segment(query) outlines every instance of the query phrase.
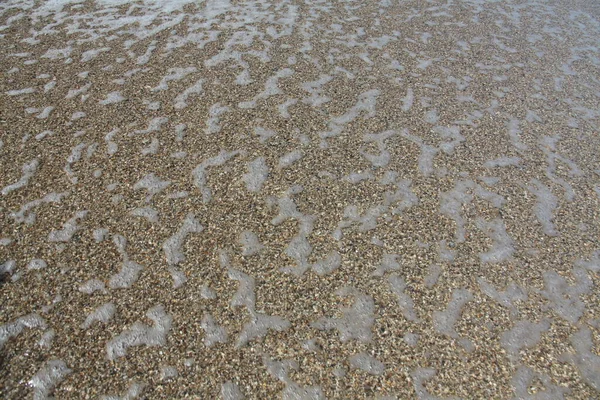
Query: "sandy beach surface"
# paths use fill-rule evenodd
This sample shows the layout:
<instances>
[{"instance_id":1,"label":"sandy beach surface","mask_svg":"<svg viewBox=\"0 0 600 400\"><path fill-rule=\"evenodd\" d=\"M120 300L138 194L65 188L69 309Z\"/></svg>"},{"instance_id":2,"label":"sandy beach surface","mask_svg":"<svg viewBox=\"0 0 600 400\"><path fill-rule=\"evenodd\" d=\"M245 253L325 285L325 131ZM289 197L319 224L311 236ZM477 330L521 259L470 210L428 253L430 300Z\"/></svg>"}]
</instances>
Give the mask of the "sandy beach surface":
<instances>
[{"instance_id":1,"label":"sandy beach surface","mask_svg":"<svg viewBox=\"0 0 600 400\"><path fill-rule=\"evenodd\" d=\"M600 7L596 1L375 0L371 1L279 0L2 0L0 8L0 398L7 399L528 399L600 399Z\"/></svg>"}]
</instances>

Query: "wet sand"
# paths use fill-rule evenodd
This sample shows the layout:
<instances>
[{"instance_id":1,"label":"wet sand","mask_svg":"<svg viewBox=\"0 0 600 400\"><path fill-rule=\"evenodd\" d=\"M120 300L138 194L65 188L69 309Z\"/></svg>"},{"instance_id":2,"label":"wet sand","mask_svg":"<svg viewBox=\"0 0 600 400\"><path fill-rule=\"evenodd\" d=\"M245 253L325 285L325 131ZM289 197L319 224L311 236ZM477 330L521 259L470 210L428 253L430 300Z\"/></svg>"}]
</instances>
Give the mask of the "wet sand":
<instances>
[{"instance_id":1,"label":"wet sand","mask_svg":"<svg viewBox=\"0 0 600 400\"><path fill-rule=\"evenodd\" d=\"M594 399L600 392L600 9L591 2L483 2L399 2L141 1L133 5L120 0L34 2L9 0L0 3L0 397L5 398L290 399Z\"/></svg>"}]
</instances>

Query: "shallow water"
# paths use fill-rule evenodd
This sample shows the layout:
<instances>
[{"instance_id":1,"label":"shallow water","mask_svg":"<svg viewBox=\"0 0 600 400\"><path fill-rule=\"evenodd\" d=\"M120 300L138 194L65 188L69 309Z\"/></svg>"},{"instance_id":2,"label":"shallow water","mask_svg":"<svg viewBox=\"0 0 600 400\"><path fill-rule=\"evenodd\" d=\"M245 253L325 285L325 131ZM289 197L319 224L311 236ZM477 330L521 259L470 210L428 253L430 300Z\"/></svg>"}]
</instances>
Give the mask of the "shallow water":
<instances>
[{"instance_id":1,"label":"shallow water","mask_svg":"<svg viewBox=\"0 0 600 400\"><path fill-rule=\"evenodd\" d=\"M43 2L7 0L0 3L0 276L0 361L2 398L246 398L591 399L600 394L600 126L600 8L592 2L492 1L254 1L58 0Z\"/></svg>"}]
</instances>

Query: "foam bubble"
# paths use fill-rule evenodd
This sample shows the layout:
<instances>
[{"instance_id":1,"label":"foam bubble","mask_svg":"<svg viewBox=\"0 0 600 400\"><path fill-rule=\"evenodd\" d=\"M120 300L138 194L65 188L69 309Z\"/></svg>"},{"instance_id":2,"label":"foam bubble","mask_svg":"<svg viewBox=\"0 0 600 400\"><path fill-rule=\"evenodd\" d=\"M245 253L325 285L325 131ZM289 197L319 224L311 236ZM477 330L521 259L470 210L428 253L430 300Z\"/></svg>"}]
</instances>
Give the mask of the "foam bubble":
<instances>
[{"instance_id":1,"label":"foam bubble","mask_svg":"<svg viewBox=\"0 0 600 400\"><path fill-rule=\"evenodd\" d=\"M454 327L454 326L460 317L463 307L473 299L472 293L465 289L454 289L446 310L442 311L435 311L433 314L433 327L438 332L457 339L459 336Z\"/></svg>"},{"instance_id":2,"label":"foam bubble","mask_svg":"<svg viewBox=\"0 0 600 400\"><path fill-rule=\"evenodd\" d=\"M35 110L40 111L42 111L35 117L38 119L45 119L49 117L51 113L51 112L56 108L52 106L48 106L41 110L37 109Z\"/></svg>"},{"instance_id":3,"label":"foam bubble","mask_svg":"<svg viewBox=\"0 0 600 400\"><path fill-rule=\"evenodd\" d=\"M168 68L167 75L162 78L159 84L155 87L151 89L153 92L167 90L169 87L169 81L178 81L184 78L188 75L192 73L197 71L197 67L188 67L184 68L178 67Z\"/></svg>"},{"instance_id":4,"label":"foam bubble","mask_svg":"<svg viewBox=\"0 0 600 400\"><path fill-rule=\"evenodd\" d=\"M10 338L18 336L25 328L32 329L46 329L46 323L44 319L35 313L22 316L10 322L0 325L0 350Z\"/></svg>"},{"instance_id":5,"label":"foam bubble","mask_svg":"<svg viewBox=\"0 0 600 400\"><path fill-rule=\"evenodd\" d=\"M221 385L221 396L223 400L242 400L245 398L239 388L237 384L232 381L228 381Z\"/></svg>"},{"instance_id":6,"label":"foam bubble","mask_svg":"<svg viewBox=\"0 0 600 400\"><path fill-rule=\"evenodd\" d=\"M421 400L441 400L442 398L435 396L430 394L425 386L425 381L433 378L436 374L436 370L431 368L421 368L419 367L412 371L410 375L412 379L414 388L418 399ZM451 397L443 397L444 400L458 400L459 398L453 396Z\"/></svg>"},{"instance_id":7,"label":"foam bubble","mask_svg":"<svg viewBox=\"0 0 600 400\"><path fill-rule=\"evenodd\" d=\"M285 78L292 76L294 73L293 69L285 68L278 71L272 76L267 78L265 82L265 86L263 91L255 96L252 100L238 103L238 106L243 109L252 108L256 107L258 101L273 96L283 93L278 84L279 80Z\"/></svg>"},{"instance_id":8,"label":"foam bubble","mask_svg":"<svg viewBox=\"0 0 600 400\"><path fill-rule=\"evenodd\" d=\"M509 260L515 251L513 239L507 234L503 220L497 218L489 222L486 221L482 218L478 218L476 221L476 226L492 239L492 246L490 250L479 254L482 263L497 263Z\"/></svg>"},{"instance_id":9,"label":"foam bubble","mask_svg":"<svg viewBox=\"0 0 600 400\"><path fill-rule=\"evenodd\" d=\"M418 159L418 166L419 170L423 175L427 177L433 174L434 170L433 165L433 160L440 150L436 147L425 143L420 137L409 134L406 130L400 134L419 146L421 151L420 155Z\"/></svg>"},{"instance_id":10,"label":"foam bubble","mask_svg":"<svg viewBox=\"0 0 600 400\"><path fill-rule=\"evenodd\" d=\"M182 287L187 281L188 280L186 274L182 271L181 271L176 268L171 266L171 267L167 268L170 273L173 280L173 288L176 289Z\"/></svg>"},{"instance_id":11,"label":"foam bubble","mask_svg":"<svg viewBox=\"0 0 600 400\"><path fill-rule=\"evenodd\" d=\"M158 211L151 207L144 207L142 208L137 208L131 211L130 214L134 216L145 218L148 222L155 223L159 221Z\"/></svg>"},{"instance_id":12,"label":"foam bubble","mask_svg":"<svg viewBox=\"0 0 600 400\"><path fill-rule=\"evenodd\" d=\"M206 123L207 124L206 131L207 134L214 134L220 132L221 129L220 120L221 115L231 110L229 106L222 106L221 103L216 103L211 106L209 110L209 117Z\"/></svg>"},{"instance_id":13,"label":"foam bubble","mask_svg":"<svg viewBox=\"0 0 600 400\"><path fill-rule=\"evenodd\" d=\"M106 292L105 286L104 282L101 281L97 279L91 279L80 285L78 290L81 292L88 294L92 294L97 291L104 293Z\"/></svg>"},{"instance_id":14,"label":"foam bubble","mask_svg":"<svg viewBox=\"0 0 600 400\"><path fill-rule=\"evenodd\" d=\"M562 318L575 325L586 309L585 303L581 300L581 296L588 293L593 286L593 283L585 269L581 267L574 267L572 271L575 281L575 285L569 285L566 279L553 270L543 272L544 289L539 293L549 301L549 306Z\"/></svg>"},{"instance_id":15,"label":"foam bubble","mask_svg":"<svg viewBox=\"0 0 600 400\"><path fill-rule=\"evenodd\" d=\"M206 285L202 285L200 288L200 294L203 299L216 299L217 296L215 291Z\"/></svg>"},{"instance_id":16,"label":"foam bubble","mask_svg":"<svg viewBox=\"0 0 600 400\"><path fill-rule=\"evenodd\" d=\"M81 158L83 150L87 147L87 143L80 143L74 147L73 147L70 155L67 159L67 163L65 167L64 166L64 170L69 177L70 181L74 184L78 182L78 179L73 171L71 167L74 163L78 162Z\"/></svg>"},{"instance_id":17,"label":"foam bubble","mask_svg":"<svg viewBox=\"0 0 600 400\"><path fill-rule=\"evenodd\" d=\"M503 167L512 166L519 166L522 160L520 157L512 157L504 156L496 159L487 161L484 163L484 167L489 168Z\"/></svg>"},{"instance_id":18,"label":"foam bubble","mask_svg":"<svg viewBox=\"0 0 600 400\"><path fill-rule=\"evenodd\" d=\"M174 378L178 376L178 372L176 368L173 366L170 366L164 365L160 367L160 374L159 379L162 381L168 380L172 378Z\"/></svg>"},{"instance_id":19,"label":"foam bubble","mask_svg":"<svg viewBox=\"0 0 600 400\"><path fill-rule=\"evenodd\" d=\"M296 399L325 400L325 397L320 387L316 386L301 386L290 378L289 370L298 368L297 363L291 360L278 361L272 360L265 356L264 357L264 362L270 374L285 384L286 385L280 397L287 400Z\"/></svg>"},{"instance_id":20,"label":"foam bubble","mask_svg":"<svg viewBox=\"0 0 600 400\"><path fill-rule=\"evenodd\" d=\"M385 141L396 134L397 132L393 130L389 130L376 134L365 134L363 137L363 142L370 143L374 142L377 146L380 153L378 154L373 154L365 152L362 148L359 150L360 154L364 157L376 168L383 167L387 166L391 159L391 154L386 148Z\"/></svg>"},{"instance_id":21,"label":"foam bubble","mask_svg":"<svg viewBox=\"0 0 600 400\"><path fill-rule=\"evenodd\" d=\"M374 300L369 296L362 293L356 289L350 286L346 286L336 292L337 296L350 296L354 297L354 301L351 307L346 307L341 309L341 318L333 318L323 317L311 323L312 327L322 330L330 330L335 329L339 331L341 341L346 342L352 339L364 342L370 342L372 337L372 332L371 330L375 320L374 312L375 308Z\"/></svg>"},{"instance_id":22,"label":"foam bubble","mask_svg":"<svg viewBox=\"0 0 600 400\"><path fill-rule=\"evenodd\" d=\"M278 316L273 316L260 313L255 310L255 282L254 278L238 270L231 268L229 270L229 278L239 281L239 286L230 303L232 307L241 306L245 306L250 314L250 322L246 323L242 329L236 342L236 347L242 347L252 340L265 336L270 329L278 331L282 331L290 327L290 322ZM222 260L222 264L228 264L228 262Z\"/></svg>"},{"instance_id":23,"label":"foam bubble","mask_svg":"<svg viewBox=\"0 0 600 400\"><path fill-rule=\"evenodd\" d=\"M58 303L62 302L63 299L61 295L56 295L53 299L51 303L47 305L42 306L41 309L42 313L46 314L52 310Z\"/></svg>"},{"instance_id":24,"label":"foam bubble","mask_svg":"<svg viewBox=\"0 0 600 400\"><path fill-rule=\"evenodd\" d=\"M542 229L545 234L549 236L558 236L559 234L554 225L553 218L554 211L558 208L558 200L551 190L540 181L536 179L532 179L530 185L527 185L527 189L536 196L537 200L536 204L534 207L534 212L538 220L542 226Z\"/></svg>"},{"instance_id":25,"label":"foam bubble","mask_svg":"<svg viewBox=\"0 0 600 400\"><path fill-rule=\"evenodd\" d=\"M589 327L583 325L576 333L572 334L569 340L576 352L574 353L566 353L561 356L559 360L568 362L576 366L583 379L595 390L600 391L600 357L594 351L594 345L593 334Z\"/></svg>"},{"instance_id":26,"label":"foam bubble","mask_svg":"<svg viewBox=\"0 0 600 400\"><path fill-rule=\"evenodd\" d=\"M373 175L371 172L367 171L360 171L356 172L353 172L347 176L342 179L352 184L357 184L361 182L361 181L373 179Z\"/></svg>"},{"instance_id":27,"label":"foam bubble","mask_svg":"<svg viewBox=\"0 0 600 400\"><path fill-rule=\"evenodd\" d=\"M432 130L436 133L443 139L448 140L443 142L439 145L439 149L445 153L445 154L452 155L456 147L466 140L464 136L460 132L460 127L456 126L452 126L448 127L444 126L435 126Z\"/></svg>"},{"instance_id":28,"label":"foam bubble","mask_svg":"<svg viewBox=\"0 0 600 400\"><path fill-rule=\"evenodd\" d=\"M236 342L236 347L240 347L257 338L263 337L267 334L269 330L282 331L289 328L291 326L290 322L278 316L273 316L251 311L251 321L245 324Z\"/></svg>"},{"instance_id":29,"label":"foam bubble","mask_svg":"<svg viewBox=\"0 0 600 400\"><path fill-rule=\"evenodd\" d=\"M108 229L104 228L98 228L93 231L93 237L97 244L98 243L99 243L106 239L108 237L109 233Z\"/></svg>"},{"instance_id":30,"label":"foam bubble","mask_svg":"<svg viewBox=\"0 0 600 400\"><path fill-rule=\"evenodd\" d=\"M149 62L153 52L156 48L156 40L152 40L146 49L145 53L141 55L137 58L136 63L139 65L144 65L148 63Z\"/></svg>"},{"instance_id":31,"label":"foam bubble","mask_svg":"<svg viewBox=\"0 0 600 400\"><path fill-rule=\"evenodd\" d=\"M384 253L380 264L371 275L376 276L383 276L386 272L391 271L395 271L399 270L401 266L398 260L400 256L396 254L392 254Z\"/></svg>"},{"instance_id":32,"label":"foam bubble","mask_svg":"<svg viewBox=\"0 0 600 400\"><path fill-rule=\"evenodd\" d=\"M600 250L597 250L592 253L592 255L589 260L585 260L584 258L578 259L575 265L577 265L576 266L585 268L592 272L599 272L600 270Z\"/></svg>"},{"instance_id":33,"label":"foam bubble","mask_svg":"<svg viewBox=\"0 0 600 400\"><path fill-rule=\"evenodd\" d=\"M109 287L112 289L119 289L128 288L132 286L138 279L140 274L144 267L133 261L127 260L122 262L120 270L117 274L112 275L109 281Z\"/></svg>"},{"instance_id":34,"label":"foam bubble","mask_svg":"<svg viewBox=\"0 0 600 400\"><path fill-rule=\"evenodd\" d=\"M332 100L330 97L323 95L324 86L328 83L333 80L333 76L329 75L321 74L318 80L315 81L305 82L301 85L302 89L310 93L310 96L302 99L303 103L310 105L313 107L319 107L328 102Z\"/></svg>"},{"instance_id":35,"label":"foam bubble","mask_svg":"<svg viewBox=\"0 0 600 400\"><path fill-rule=\"evenodd\" d=\"M47 137L48 136L52 136L54 135L54 131L50 130L45 130L34 137L38 141L39 141Z\"/></svg>"},{"instance_id":36,"label":"foam bubble","mask_svg":"<svg viewBox=\"0 0 600 400\"><path fill-rule=\"evenodd\" d=\"M92 85L92 83L89 83L77 89L70 89L65 97L65 99L72 99L80 95L83 100L83 95L87 92ZM55 83L52 85L52 89L54 87Z\"/></svg>"},{"instance_id":37,"label":"foam bubble","mask_svg":"<svg viewBox=\"0 0 600 400\"><path fill-rule=\"evenodd\" d=\"M517 150L522 151L527 150L528 146L522 142L521 135L522 131L520 129L519 124L520 126L520 121L512 117L507 124L508 134L510 138L512 144Z\"/></svg>"},{"instance_id":38,"label":"foam bubble","mask_svg":"<svg viewBox=\"0 0 600 400\"><path fill-rule=\"evenodd\" d=\"M50 349L52 345L52 343L56 335L56 333L54 329L47 329L42 335L38 343L39 346L46 349Z\"/></svg>"},{"instance_id":39,"label":"foam bubble","mask_svg":"<svg viewBox=\"0 0 600 400\"><path fill-rule=\"evenodd\" d=\"M18 89L6 91L5 93L10 96L18 96L35 93L35 89L30 87L28 88Z\"/></svg>"},{"instance_id":40,"label":"foam bubble","mask_svg":"<svg viewBox=\"0 0 600 400\"><path fill-rule=\"evenodd\" d=\"M148 193L147 202L151 201L154 196L155 195L161 192L169 186L171 185L171 181L163 181L153 173L149 173L140 180L134 184L133 189L136 190L145 189Z\"/></svg>"},{"instance_id":41,"label":"foam bubble","mask_svg":"<svg viewBox=\"0 0 600 400\"><path fill-rule=\"evenodd\" d=\"M288 98L285 102L281 104L277 107L280 114L283 118L289 119L291 116L289 112L289 107L296 104L299 100L292 98Z\"/></svg>"},{"instance_id":42,"label":"foam bubble","mask_svg":"<svg viewBox=\"0 0 600 400\"><path fill-rule=\"evenodd\" d=\"M20 179L16 183L5 186L1 191L2 195L6 195L10 193L27 185L29 181L37 171L39 164L39 159L35 159L22 166L22 175Z\"/></svg>"},{"instance_id":43,"label":"foam bubble","mask_svg":"<svg viewBox=\"0 0 600 400\"><path fill-rule=\"evenodd\" d=\"M107 144L107 155L111 155L115 154L118 150L118 144L112 140L116 134L120 131L120 129L116 128L111 131L105 135L105 140Z\"/></svg>"},{"instance_id":44,"label":"foam bubble","mask_svg":"<svg viewBox=\"0 0 600 400\"><path fill-rule=\"evenodd\" d=\"M129 136L140 135L144 135L149 133L156 132L160 131L162 129L162 125L166 124L169 120L169 118L167 117L155 117L148 122L148 125L146 129L141 130L137 130L129 134Z\"/></svg>"},{"instance_id":45,"label":"foam bubble","mask_svg":"<svg viewBox=\"0 0 600 400\"><path fill-rule=\"evenodd\" d=\"M544 136L539 140L540 147L546 156L548 165L546 169L546 176L554 183L563 187L564 191L564 198L569 202L574 200L575 196L575 192L571 184L561 177L557 176L556 173L558 168L557 161L559 161L568 167L568 174L573 177L583 176L583 173L579 167L571 160L561 155L557 152L556 145L560 138L558 135L552 137Z\"/></svg>"},{"instance_id":46,"label":"foam bubble","mask_svg":"<svg viewBox=\"0 0 600 400\"><path fill-rule=\"evenodd\" d=\"M239 151L233 151L229 152L222 150L217 156L207 159L197 166L192 172L193 182L201 191L204 203L210 202L212 198L212 191L206 185L207 168L211 167L220 166L235 156L239 154Z\"/></svg>"},{"instance_id":47,"label":"foam bubble","mask_svg":"<svg viewBox=\"0 0 600 400\"><path fill-rule=\"evenodd\" d=\"M144 391L148 384L138 382L134 382L130 384L127 390L122 396L118 395L105 395L101 396L101 400L134 400L138 398L142 395Z\"/></svg>"},{"instance_id":48,"label":"foam bubble","mask_svg":"<svg viewBox=\"0 0 600 400\"><path fill-rule=\"evenodd\" d=\"M414 333L408 332L403 337L404 342L407 344L412 347L416 347L418 343L419 339L419 335Z\"/></svg>"},{"instance_id":49,"label":"foam bubble","mask_svg":"<svg viewBox=\"0 0 600 400\"><path fill-rule=\"evenodd\" d=\"M341 229L349 228L355 223L359 223L358 232L365 232L377 228L377 220L388 208L388 206L384 204L379 204L368 209L361 215L358 206L352 205L347 206L344 210L343 218L339 223L332 235L337 241L341 240L343 234Z\"/></svg>"},{"instance_id":50,"label":"foam bubble","mask_svg":"<svg viewBox=\"0 0 600 400\"><path fill-rule=\"evenodd\" d=\"M174 109L180 110L188 106L188 100L190 96L195 95L200 95L204 93L202 86L204 82L204 79L199 79L196 83L189 87L184 90L181 94L177 95L174 101Z\"/></svg>"},{"instance_id":51,"label":"foam bubble","mask_svg":"<svg viewBox=\"0 0 600 400\"><path fill-rule=\"evenodd\" d=\"M27 268L29 270L39 270L47 267L47 264L45 260L39 259L35 258L37 259L33 259L28 263Z\"/></svg>"},{"instance_id":52,"label":"foam bubble","mask_svg":"<svg viewBox=\"0 0 600 400\"><path fill-rule=\"evenodd\" d=\"M248 310L254 310L255 300L255 296L254 292L255 286L255 282L254 278L236 269L230 268L228 271L229 278L239 282L239 286L230 303L231 307L245 306Z\"/></svg>"},{"instance_id":53,"label":"foam bubble","mask_svg":"<svg viewBox=\"0 0 600 400\"><path fill-rule=\"evenodd\" d=\"M380 94L380 90L376 89L372 89L362 93L358 97L356 104L349 109L341 116L331 118L327 125L330 130L319 133L319 136L323 139L339 136L347 125L359 117L361 112L365 113L366 118L371 118L375 116L376 112L376 99Z\"/></svg>"},{"instance_id":54,"label":"foam bubble","mask_svg":"<svg viewBox=\"0 0 600 400\"><path fill-rule=\"evenodd\" d=\"M150 347L157 346L163 346L166 344L167 336L171 328L172 316L168 315L162 305L158 305L149 309L146 316L153 321L153 325L149 326L138 321L119 335L110 340L106 346L107 355L110 360L126 356L127 352L130 347L145 345Z\"/></svg>"},{"instance_id":55,"label":"foam bubble","mask_svg":"<svg viewBox=\"0 0 600 400\"><path fill-rule=\"evenodd\" d=\"M182 247L188 235L192 233L198 233L202 232L204 228L195 217L193 213L188 213L181 226L174 235L167 239L163 244L163 249L167 263L171 266L173 266L185 260L185 256L183 252Z\"/></svg>"},{"instance_id":56,"label":"foam bubble","mask_svg":"<svg viewBox=\"0 0 600 400\"><path fill-rule=\"evenodd\" d=\"M515 396L512 400L564 400L566 395L572 390L555 384L554 384L549 376L535 371L527 366L522 365L517 368L511 381L512 386L515 390ZM535 393L531 394L530 389L534 384L536 386L540 389ZM544 386L539 388L540 383Z\"/></svg>"},{"instance_id":57,"label":"foam bubble","mask_svg":"<svg viewBox=\"0 0 600 400\"><path fill-rule=\"evenodd\" d=\"M303 152L300 150L294 150L290 152L279 158L278 167L279 169L286 168L290 167L292 164L299 160L303 157Z\"/></svg>"},{"instance_id":58,"label":"foam bubble","mask_svg":"<svg viewBox=\"0 0 600 400\"><path fill-rule=\"evenodd\" d=\"M110 302L102 305L97 308L90 313L82 324L81 327L86 330L96 322L100 322L106 324L114 317L116 310L114 303Z\"/></svg>"},{"instance_id":59,"label":"foam bubble","mask_svg":"<svg viewBox=\"0 0 600 400\"><path fill-rule=\"evenodd\" d=\"M160 144L159 140L156 138L152 138L151 143L146 147L141 150L141 154L144 155L155 154L158 152Z\"/></svg>"},{"instance_id":60,"label":"foam bubble","mask_svg":"<svg viewBox=\"0 0 600 400\"><path fill-rule=\"evenodd\" d=\"M296 262L296 267L285 267L281 268L281 272L290 272L299 276L303 274L310 266L308 259L313 250L312 246L308 240L308 237L312 231L314 218L311 216L306 217L303 215L299 218L300 226L298 234L294 236L285 249L285 254Z\"/></svg>"},{"instance_id":61,"label":"foam bubble","mask_svg":"<svg viewBox=\"0 0 600 400\"><path fill-rule=\"evenodd\" d=\"M247 163L248 172L241 178L246 184L246 189L252 192L256 192L260 191L269 174L269 168L264 157L257 157L254 161Z\"/></svg>"},{"instance_id":62,"label":"foam bubble","mask_svg":"<svg viewBox=\"0 0 600 400\"><path fill-rule=\"evenodd\" d=\"M75 234L81 227L76 223L84 218L85 218L89 211L85 210L86 211L78 211L73 217L63 224L63 228L60 230L54 230L48 234L48 239L51 242L69 242Z\"/></svg>"},{"instance_id":63,"label":"foam bubble","mask_svg":"<svg viewBox=\"0 0 600 400\"><path fill-rule=\"evenodd\" d=\"M428 269L428 273L425 277L424 279L424 283L427 288L431 288L438 282L439 278L442 273L442 267L437 264L431 264Z\"/></svg>"},{"instance_id":64,"label":"foam bubble","mask_svg":"<svg viewBox=\"0 0 600 400\"><path fill-rule=\"evenodd\" d=\"M182 142L184 139L186 134L187 124L183 123L179 124L177 124L174 128L176 136L175 139L178 142Z\"/></svg>"},{"instance_id":65,"label":"foam bubble","mask_svg":"<svg viewBox=\"0 0 600 400\"><path fill-rule=\"evenodd\" d=\"M407 112L411 109L414 102L414 94L413 89L409 87L407 90L407 94L406 95L402 100L402 111Z\"/></svg>"},{"instance_id":66,"label":"foam bubble","mask_svg":"<svg viewBox=\"0 0 600 400\"><path fill-rule=\"evenodd\" d=\"M51 90L56 86L56 80L52 80L44 85L44 93L46 93Z\"/></svg>"},{"instance_id":67,"label":"foam bubble","mask_svg":"<svg viewBox=\"0 0 600 400\"><path fill-rule=\"evenodd\" d=\"M43 204L56 203L60 203L64 197L68 195L68 192L58 193L53 192L46 195L42 198L31 201L23 205L18 212L11 213L11 217L15 220L16 223L24 223L28 225L33 225L36 220L36 213L31 211Z\"/></svg>"},{"instance_id":68,"label":"foam bubble","mask_svg":"<svg viewBox=\"0 0 600 400\"><path fill-rule=\"evenodd\" d=\"M264 247L260 242L258 237L255 233L246 230L240 234L239 241L242 247L242 256L251 256L260 252Z\"/></svg>"},{"instance_id":69,"label":"foam bubble","mask_svg":"<svg viewBox=\"0 0 600 400\"><path fill-rule=\"evenodd\" d=\"M213 317L209 314L205 314L201 322L201 327L205 330L204 344L209 348L213 346L217 343L227 343L228 339L228 335L226 330L222 327L217 324Z\"/></svg>"},{"instance_id":70,"label":"foam bubble","mask_svg":"<svg viewBox=\"0 0 600 400\"><path fill-rule=\"evenodd\" d=\"M541 338L541 335L550 328L550 324L548 320L543 320L538 323L536 323L526 320L522 320L516 322L510 330L503 333L500 338L500 343L505 350L506 350L511 361L516 362L519 360L519 351L524 348L531 348L538 344Z\"/></svg>"},{"instance_id":71,"label":"foam bubble","mask_svg":"<svg viewBox=\"0 0 600 400\"><path fill-rule=\"evenodd\" d=\"M455 221L456 225L456 242L464 242L465 238L465 220L462 214L462 210L463 206L469 203L473 200L473 196L467 192L471 185L467 182L459 181L451 191L445 192L440 195L440 213L447 216Z\"/></svg>"},{"instance_id":72,"label":"foam bubble","mask_svg":"<svg viewBox=\"0 0 600 400\"><path fill-rule=\"evenodd\" d=\"M122 96L120 91L115 91L108 93L105 99L99 101L99 104L103 105L107 105L119 103L124 101L126 98Z\"/></svg>"},{"instance_id":73,"label":"foam bubble","mask_svg":"<svg viewBox=\"0 0 600 400\"><path fill-rule=\"evenodd\" d=\"M71 46L69 46L59 49L57 48L48 49L41 57L41 58L56 59L64 58L68 58L71 53L72 53L73 49ZM62 7L63 3L62 5L61 3L61 9Z\"/></svg>"},{"instance_id":74,"label":"foam bubble","mask_svg":"<svg viewBox=\"0 0 600 400\"><path fill-rule=\"evenodd\" d=\"M259 141L260 143L264 143L277 134L275 131L261 127L256 127L254 130L254 134L259 137Z\"/></svg>"},{"instance_id":75,"label":"foam bubble","mask_svg":"<svg viewBox=\"0 0 600 400\"><path fill-rule=\"evenodd\" d=\"M342 258L338 251L332 250L327 256L320 260L314 263L311 268L317 275L322 276L330 273L337 269L341 264Z\"/></svg>"},{"instance_id":76,"label":"foam bubble","mask_svg":"<svg viewBox=\"0 0 600 400\"><path fill-rule=\"evenodd\" d=\"M36 400L50 399L50 395L56 386L68 375L72 373L71 369L67 367L66 363L61 360L53 359L46 362L30 380L29 384L33 389L33 399Z\"/></svg>"},{"instance_id":77,"label":"foam bubble","mask_svg":"<svg viewBox=\"0 0 600 400\"><path fill-rule=\"evenodd\" d=\"M409 295L405 293L406 284L403 278L396 274L393 274L388 277L388 283L392 292L396 295L398 303L400 307L405 318L410 321L418 322L419 320L414 308L414 303L412 299Z\"/></svg>"},{"instance_id":78,"label":"foam bubble","mask_svg":"<svg viewBox=\"0 0 600 400\"><path fill-rule=\"evenodd\" d=\"M509 308L514 315L518 312L514 303L520 301L526 301L528 298L526 291L522 288L511 282L504 291L500 292L485 280L485 279L481 277L477 279L481 291L486 295L505 307Z\"/></svg>"},{"instance_id":79,"label":"foam bubble","mask_svg":"<svg viewBox=\"0 0 600 400\"><path fill-rule=\"evenodd\" d=\"M385 371L385 365L380 361L364 352L361 352L350 357L349 360L350 366L353 368L362 370L368 374L377 376L382 375Z\"/></svg>"},{"instance_id":80,"label":"foam bubble","mask_svg":"<svg viewBox=\"0 0 600 400\"><path fill-rule=\"evenodd\" d=\"M196 361L192 358L187 358L183 360L183 362L184 366L189 368L193 366L195 362Z\"/></svg>"},{"instance_id":81,"label":"foam bubble","mask_svg":"<svg viewBox=\"0 0 600 400\"><path fill-rule=\"evenodd\" d=\"M379 182L383 184L391 184L395 186L396 190L393 192L386 191L384 194L384 200L383 205L386 207L390 207L391 213L395 215L400 214L407 209L411 207L419 204L419 199L413 192L411 186L413 181L406 179L398 179L396 171L387 171Z\"/></svg>"}]
</instances>

